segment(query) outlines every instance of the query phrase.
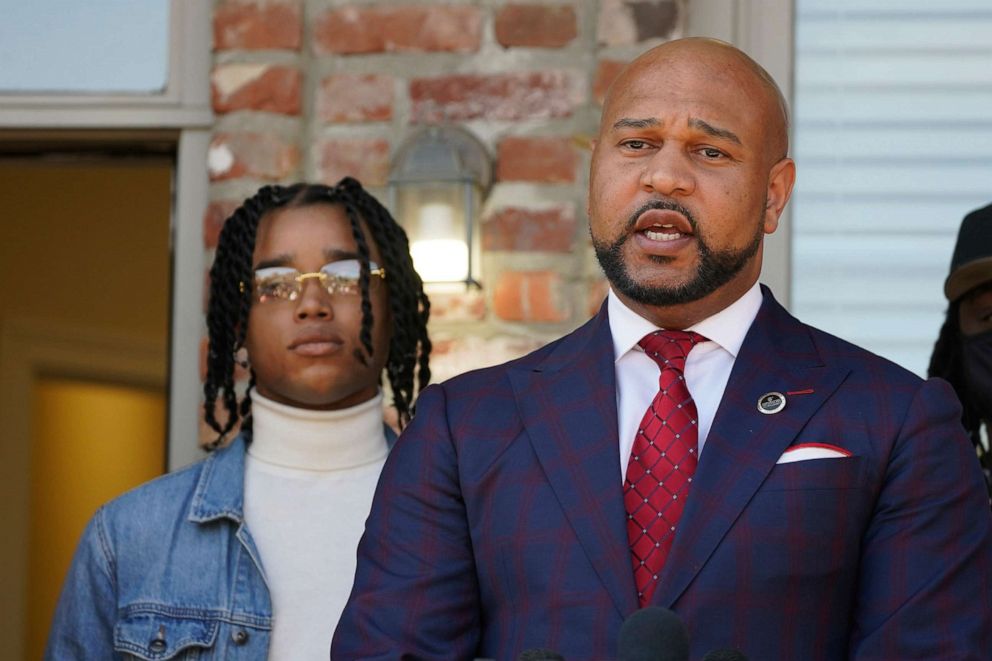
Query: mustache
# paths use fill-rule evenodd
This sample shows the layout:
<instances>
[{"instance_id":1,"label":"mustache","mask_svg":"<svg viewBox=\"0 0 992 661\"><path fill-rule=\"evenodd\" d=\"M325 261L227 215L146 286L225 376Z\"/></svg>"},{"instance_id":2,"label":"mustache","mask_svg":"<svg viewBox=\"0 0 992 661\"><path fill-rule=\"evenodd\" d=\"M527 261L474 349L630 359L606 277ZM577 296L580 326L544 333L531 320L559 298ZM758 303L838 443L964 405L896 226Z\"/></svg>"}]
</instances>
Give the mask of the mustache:
<instances>
[{"instance_id":1,"label":"mustache","mask_svg":"<svg viewBox=\"0 0 992 661\"><path fill-rule=\"evenodd\" d=\"M698 228L696 220L692 214L688 209L674 201L662 199L648 201L632 213L627 222L624 229L622 238L625 238L633 233L636 224L641 215L650 210L663 210L674 211L684 216L690 225L694 234L698 234Z\"/></svg>"}]
</instances>

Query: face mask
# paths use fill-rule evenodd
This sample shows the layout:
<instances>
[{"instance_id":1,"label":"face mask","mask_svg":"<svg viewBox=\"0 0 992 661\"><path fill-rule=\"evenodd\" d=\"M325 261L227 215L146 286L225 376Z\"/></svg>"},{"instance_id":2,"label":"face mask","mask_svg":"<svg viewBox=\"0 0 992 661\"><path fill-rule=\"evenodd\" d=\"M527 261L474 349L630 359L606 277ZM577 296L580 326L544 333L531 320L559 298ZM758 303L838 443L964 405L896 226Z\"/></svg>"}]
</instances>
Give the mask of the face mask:
<instances>
[{"instance_id":1,"label":"face mask","mask_svg":"<svg viewBox=\"0 0 992 661\"><path fill-rule=\"evenodd\" d=\"M992 421L992 331L987 331L970 337L966 336L962 338L964 376L967 384L967 396L971 403L978 411L983 420Z\"/></svg>"}]
</instances>

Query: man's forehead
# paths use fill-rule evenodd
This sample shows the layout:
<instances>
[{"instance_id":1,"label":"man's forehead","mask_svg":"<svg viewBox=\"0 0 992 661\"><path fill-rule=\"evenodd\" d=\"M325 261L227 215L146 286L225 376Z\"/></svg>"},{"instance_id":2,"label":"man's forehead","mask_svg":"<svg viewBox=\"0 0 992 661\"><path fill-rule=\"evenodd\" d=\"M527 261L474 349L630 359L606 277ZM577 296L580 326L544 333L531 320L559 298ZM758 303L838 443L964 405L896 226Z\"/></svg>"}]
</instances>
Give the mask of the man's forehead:
<instances>
[{"instance_id":1,"label":"man's forehead","mask_svg":"<svg viewBox=\"0 0 992 661\"><path fill-rule=\"evenodd\" d=\"M734 99L731 95L710 92L703 94L680 94L677 89L648 86L643 92L618 96L603 112L601 130L614 130L623 128L674 127L695 129L716 135L725 132L735 134L722 136L739 143L741 131L747 131L750 125L760 124L760 115Z\"/></svg>"},{"instance_id":2,"label":"man's forehead","mask_svg":"<svg viewBox=\"0 0 992 661\"><path fill-rule=\"evenodd\" d=\"M692 42L670 51L658 47L632 62L620 75L611 88L605 105L601 130L606 131L621 117L643 118L648 117L664 118L680 112L685 113L684 126L690 116L717 127L730 130L740 137L752 133L770 138L776 143L783 139L771 137L786 130L787 123L776 87L770 79L760 74L760 68L741 52L727 45Z\"/></svg>"}]
</instances>

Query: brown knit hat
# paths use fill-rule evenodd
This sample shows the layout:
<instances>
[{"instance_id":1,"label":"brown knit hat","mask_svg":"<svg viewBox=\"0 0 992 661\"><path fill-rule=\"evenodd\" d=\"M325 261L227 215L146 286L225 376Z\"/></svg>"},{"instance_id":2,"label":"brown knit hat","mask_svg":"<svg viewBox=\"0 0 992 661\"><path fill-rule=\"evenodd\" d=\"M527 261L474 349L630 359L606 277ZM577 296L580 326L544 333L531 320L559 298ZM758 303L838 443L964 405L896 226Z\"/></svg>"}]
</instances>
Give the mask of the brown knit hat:
<instances>
[{"instance_id":1,"label":"brown knit hat","mask_svg":"<svg viewBox=\"0 0 992 661\"><path fill-rule=\"evenodd\" d=\"M945 296L950 302L954 302L972 289L987 282L992 282L992 204L971 212L962 221L952 259L950 273L944 285Z\"/></svg>"}]
</instances>

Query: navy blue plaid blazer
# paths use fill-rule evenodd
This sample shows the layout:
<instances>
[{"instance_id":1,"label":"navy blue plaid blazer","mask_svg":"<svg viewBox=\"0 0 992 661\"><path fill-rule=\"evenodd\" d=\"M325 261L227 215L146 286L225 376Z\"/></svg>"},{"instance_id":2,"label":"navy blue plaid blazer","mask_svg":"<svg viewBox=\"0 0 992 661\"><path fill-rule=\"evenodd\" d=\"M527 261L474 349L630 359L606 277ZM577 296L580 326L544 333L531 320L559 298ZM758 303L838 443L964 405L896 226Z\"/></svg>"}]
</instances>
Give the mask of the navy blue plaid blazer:
<instances>
[{"instance_id":1,"label":"navy blue plaid blazer","mask_svg":"<svg viewBox=\"0 0 992 661\"><path fill-rule=\"evenodd\" d=\"M675 610L688 624L693 660L716 648L736 648L757 660L992 659L992 519L978 463L959 422L960 408L950 387L940 380L924 381L890 362L795 320L765 290L763 305L741 348L702 454L680 527L652 603ZM620 625L638 606L627 541L618 448L614 360L605 304L598 315L573 333L517 361L463 375L422 392L413 421L388 458L360 547L355 587L335 635L332 659L515 659L523 649L550 647L570 660L614 658ZM826 443L849 450L851 457L777 463L785 450L800 443ZM758 398L772 391L789 394L784 410L771 416L758 411Z\"/></svg>"}]
</instances>

